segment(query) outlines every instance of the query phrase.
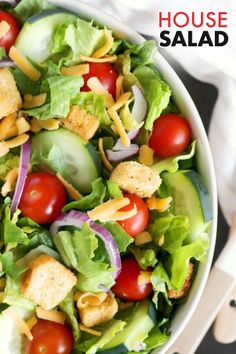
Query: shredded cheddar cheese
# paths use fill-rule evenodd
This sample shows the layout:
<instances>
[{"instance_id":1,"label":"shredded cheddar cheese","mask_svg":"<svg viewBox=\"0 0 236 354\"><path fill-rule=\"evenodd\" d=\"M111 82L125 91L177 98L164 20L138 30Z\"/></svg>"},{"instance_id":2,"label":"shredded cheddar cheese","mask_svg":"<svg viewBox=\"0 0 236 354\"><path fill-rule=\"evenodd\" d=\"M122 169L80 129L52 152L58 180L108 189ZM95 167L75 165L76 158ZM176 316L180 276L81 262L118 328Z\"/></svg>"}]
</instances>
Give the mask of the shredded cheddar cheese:
<instances>
[{"instance_id":1,"label":"shredded cheddar cheese","mask_svg":"<svg viewBox=\"0 0 236 354\"><path fill-rule=\"evenodd\" d=\"M140 273L138 277L138 285L141 286L146 284L151 283L151 276L152 272L148 271L140 271Z\"/></svg>"},{"instance_id":2,"label":"shredded cheddar cheese","mask_svg":"<svg viewBox=\"0 0 236 354\"><path fill-rule=\"evenodd\" d=\"M97 336L102 336L102 332L100 331L94 330L96 329L89 328L85 326L82 324L79 325L79 326L81 330L90 334Z\"/></svg>"},{"instance_id":3,"label":"shredded cheddar cheese","mask_svg":"<svg viewBox=\"0 0 236 354\"><path fill-rule=\"evenodd\" d=\"M30 130L30 125L26 119L26 118L22 116L23 117L18 118L16 121L16 125L18 134L22 134Z\"/></svg>"},{"instance_id":4,"label":"shredded cheddar cheese","mask_svg":"<svg viewBox=\"0 0 236 354\"><path fill-rule=\"evenodd\" d=\"M147 166L152 166L153 164L154 150L152 149L147 145L142 145L139 150L139 162Z\"/></svg>"},{"instance_id":5,"label":"shredded cheddar cheese","mask_svg":"<svg viewBox=\"0 0 236 354\"><path fill-rule=\"evenodd\" d=\"M0 305L3 301L4 292L2 291L0 291Z\"/></svg>"},{"instance_id":6,"label":"shredded cheddar cheese","mask_svg":"<svg viewBox=\"0 0 236 354\"><path fill-rule=\"evenodd\" d=\"M112 109L116 111L120 109L123 105L124 106L127 101L128 101L132 94L131 92L126 92L122 94L116 102L111 108Z\"/></svg>"},{"instance_id":7,"label":"shredded cheddar cheese","mask_svg":"<svg viewBox=\"0 0 236 354\"><path fill-rule=\"evenodd\" d=\"M47 320L62 324L66 323L65 322L66 317L64 313L60 311L54 310L47 310L41 307L37 306L36 309L36 314L38 318Z\"/></svg>"},{"instance_id":8,"label":"shredded cheddar cheese","mask_svg":"<svg viewBox=\"0 0 236 354\"><path fill-rule=\"evenodd\" d=\"M130 140L127 134L120 118L118 114L114 109L112 106L108 111L108 113L112 120L113 120L117 131L120 136L122 143L125 147L129 147L130 145Z\"/></svg>"},{"instance_id":9,"label":"shredded cheddar cheese","mask_svg":"<svg viewBox=\"0 0 236 354\"><path fill-rule=\"evenodd\" d=\"M32 341L33 339L32 333L31 332L27 324L20 316L12 307L9 307L8 309L3 312L9 315L16 324L18 328L19 333L22 334L26 335L29 340Z\"/></svg>"},{"instance_id":10,"label":"shredded cheddar cheese","mask_svg":"<svg viewBox=\"0 0 236 354\"><path fill-rule=\"evenodd\" d=\"M72 185L73 184L68 183L62 176L61 174L57 173L56 175L57 177L61 182L65 188L70 197L74 200L79 200L83 197L82 196Z\"/></svg>"},{"instance_id":11,"label":"shredded cheddar cheese","mask_svg":"<svg viewBox=\"0 0 236 354\"><path fill-rule=\"evenodd\" d=\"M113 167L107 158L104 151L103 144L103 139L101 138L99 138L98 143L99 152L100 152L102 159L102 161L105 167L108 171L112 171L113 169Z\"/></svg>"},{"instance_id":12,"label":"shredded cheddar cheese","mask_svg":"<svg viewBox=\"0 0 236 354\"><path fill-rule=\"evenodd\" d=\"M92 57L95 58L101 58L103 57L109 52L113 45L114 41L114 39L110 31L105 27L104 30L104 35L106 39L106 41L104 45L96 51L93 53Z\"/></svg>"},{"instance_id":13,"label":"shredded cheddar cheese","mask_svg":"<svg viewBox=\"0 0 236 354\"><path fill-rule=\"evenodd\" d=\"M136 236L134 240L135 245L137 245L138 246L152 241L152 237L150 233L147 231L145 231L141 233Z\"/></svg>"},{"instance_id":14,"label":"shredded cheddar cheese","mask_svg":"<svg viewBox=\"0 0 236 354\"><path fill-rule=\"evenodd\" d=\"M14 124L9 130L6 135L5 138L5 139L9 139L17 135L18 134L18 130L16 124Z\"/></svg>"},{"instance_id":15,"label":"shredded cheddar cheese","mask_svg":"<svg viewBox=\"0 0 236 354\"><path fill-rule=\"evenodd\" d=\"M106 96L106 106L109 108L114 105L114 100L112 96L103 86L97 77L92 77L88 79L87 84L87 85L90 89L92 91L96 94L98 95L102 95Z\"/></svg>"},{"instance_id":16,"label":"shredded cheddar cheese","mask_svg":"<svg viewBox=\"0 0 236 354\"><path fill-rule=\"evenodd\" d=\"M147 205L150 211L151 210L156 210L160 212L164 212L165 211L169 208L172 201L172 197L162 198L158 198L154 196L147 198Z\"/></svg>"},{"instance_id":17,"label":"shredded cheddar cheese","mask_svg":"<svg viewBox=\"0 0 236 354\"><path fill-rule=\"evenodd\" d=\"M10 25L4 20L0 22L0 39L5 36L10 29Z\"/></svg>"},{"instance_id":18,"label":"shredded cheddar cheese","mask_svg":"<svg viewBox=\"0 0 236 354\"><path fill-rule=\"evenodd\" d=\"M89 211L88 212L88 216L93 220L98 220L103 221L104 219L107 220L107 217L110 216L116 212L123 207L128 205L130 204L130 200L127 198L114 198L105 202L100 205Z\"/></svg>"},{"instance_id":19,"label":"shredded cheddar cheese","mask_svg":"<svg viewBox=\"0 0 236 354\"><path fill-rule=\"evenodd\" d=\"M164 242L165 244L165 238L164 234L160 235L158 237L158 244L160 247L163 246Z\"/></svg>"},{"instance_id":20,"label":"shredded cheddar cheese","mask_svg":"<svg viewBox=\"0 0 236 354\"><path fill-rule=\"evenodd\" d=\"M2 196L5 197L6 197L8 193L12 191L15 185L18 175L18 168L16 167L9 171L6 177L6 180L2 187L1 192Z\"/></svg>"},{"instance_id":21,"label":"shredded cheddar cheese","mask_svg":"<svg viewBox=\"0 0 236 354\"><path fill-rule=\"evenodd\" d=\"M111 215L107 216L107 220L104 219L104 221L119 221L128 219L132 217L137 214L137 208L135 204L134 206L131 210L127 211L118 211L114 213Z\"/></svg>"},{"instance_id":22,"label":"shredded cheddar cheese","mask_svg":"<svg viewBox=\"0 0 236 354\"><path fill-rule=\"evenodd\" d=\"M47 130L54 130L58 129L60 124L59 119L51 118L50 119L44 120L37 120L39 121L39 125L43 128Z\"/></svg>"},{"instance_id":23,"label":"shredded cheddar cheese","mask_svg":"<svg viewBox=\"0 0 236 354\"><path fill-rule=\"evenodd\" d=\"M36 317L37 316L33 316L28 320L27 319L26 323L30 331L34 326L35 326L38 321Z\"/></svg>"},{"instance_id":24,"label":"shredded cheddar cheese","mask_svg":"<svg viewBox=\"0 0 236 354\"><path fill-rule=\"evenodd\" d=\"M119 75L116 81L116 102L124 92L123 87L124 76L123 75Z\"/></svg>"},{"instance_id":25,"label":"shredded cheddar cheese","mask_svg":"<svg viewBox=\"0 0 236 354\"><path fill-rule=\"evenodd\" d=\"M102 58L96 58L83 55L81 55L80 58L83 61L98 63L111 62L115 62L117 58L117 56L116 55L106 56Z\"/></svg>"},{"instance_id":26,"label":"shredded cheddar cheese","mask_svg":"<svg viewBox=\"0 0 236 354\"><path fill-rule=\"evenodd\" d=\"M33 108L42 106L46 101L47 95L46 93L41 93L41 94L34 96L33 96L29 94L24 95L24 102L23 104L25 109Z\"/></svg>"},{"instance_id":27,"label":"shredded cheddar cheese","mask_svg":"<svg viewBox=\"0 0 236 354\"><path fill-rule=\"evenodd\" d=\"M0 143L0 157L4 156L8 153L10 149L7 147L2 144L4 143Z\"/></svg>"},{"instance_id":28,"label":"shredded cheddar cheese","mask_svg":"<svg viewBox=\"0 0 236 354\"><path fill-rule=\"evenodd\" d=\"M97 294L89 292L85 293L81 293L77 292L76 294L77 294L75 298L77 302L77 308L80 309L84 308L88 306L98 306L102 304L107 298L107 293L104 292L96 293Z\"/></svg>"},{"instance_id":29,"label":"shredded cheddar cheese","mask_svg":"<svg viewBox=\"0 0 236 354\"><path fill-rule=\"evenodd\" d=\"M1 140L6 138L6 137L9 132L15 121L17 116L16 113L12 113L2 119L0 125L0 138Z\"/></svg>"},{"instance_id":30,"label":"shredded cheddar cheese","mask_svg":"<svg viewBox=\"0 0 236 354\"><path fill-rule=\"evenodd\" d=\"M81 76L89 73L89 64L81 64L72 66L68 67L65 67L65 66L61 68L61 72L63 75L70 76L77 76L75 75Z\"/></svg>"},{"instance_id":31,"label":"shredded cheddar cheese","mask_svg":"<svg viewBox=\"0 0 236 354\"><path fill-rule=\"evenodd\" d=\"M22 72L24 72L26 76L28 76L32 81L36 81L40 79L41 74L28 60L28 59L19 52L16 48L17 47L12 46L9 51L9 56L16 65L16 66L20 68Z\"/></svg>"},{"instance_id":32,"label":"shredded cheddar cheese","mask_svg":"<svg viewBox=\"0 0 236 354\"><path fill-rule=\"evenodd\" d=\"M34 117L33 117L30 124L31 128L31 131L36 133L37 132L41 131L42 130L42 126L40 124L38 119Z\"/></svg>"},{"instance_id":33,"label":"shredded cheddar cheese","mask_svg":"<svg viewBox=\"0 0 236 354\"><path fill-rule=\"evenodd\" d=\"M25 134L21 134L14 138L10 140L5 141L3 142L3 146L7 148L13 148L19 146L23 144L29 139L29 135L28 135L24 133Z\"/></svg>"}]
</instances>

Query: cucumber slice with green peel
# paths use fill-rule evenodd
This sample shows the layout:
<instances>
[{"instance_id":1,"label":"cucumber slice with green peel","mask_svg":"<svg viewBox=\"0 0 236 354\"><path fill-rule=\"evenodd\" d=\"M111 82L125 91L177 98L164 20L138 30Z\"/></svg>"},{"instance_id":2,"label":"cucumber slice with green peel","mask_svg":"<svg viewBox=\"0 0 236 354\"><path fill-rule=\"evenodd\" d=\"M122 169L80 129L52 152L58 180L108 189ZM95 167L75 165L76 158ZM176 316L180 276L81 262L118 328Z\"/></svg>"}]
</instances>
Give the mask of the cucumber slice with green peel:
<instances>
[{"instance_id":1,"label":"cucumber slice with green peel","mask_svg":"<svg viewBox=\"0 0 236 354\"><path fill-rule=\"evenodd\" d=\"M205 232L209 222L212 218L212 211L210 197L206 187L203 182L201 177L196 171L192 170L188 170L186 171L180 171L173 173L163 173L162 177L165 184L170 187L173 197L173 210L175 215L187 215L189 218L191 236L187 241L191 242L197 238L202 232Z\"/></svg>"},{"instance_id":2,"label":"cucumber slice with green peel","mask_svg":"<svg viewBox=\"0 0 236 354\"><path fill-rule=\"evenodd\" d=\"M31 153L31 161L33 170L49 172L59 173L70 183L82 193L89 193L91 190L91 182L99 177L101 170L101 161L99 156L92 144L82 138L82 137L63 128L52 131L42 131L38 133L32 138Z\"/></svg>"},{"instance_id":3,"label":"cucumber slice with green peel","mask_svg":"<svg viewBox=\"0 0 236 354\"><path fill-rule=\"evenodd\" d=\"M132 317L122 331L118 332L112 340L108 343L100 350L97 352L100 354L118 354L127 353L131 351L138 351L144 348L144 341L148 336L148 334L157 322L157 312L153 303L148 300L140 302L138 307Z\"/></svg>"},{"instance_id":4,"label":"cucumber slice with green peel","mask_svg":"<svg viewBox=\"0 0 236 354\"><path fill-rule=\"evenodd\" d=\"M31 59L35 62L40 64L48 59L52 54L51 52L53 35L58 25L65 23L67 24L72 23L77 19L77 16L70 12L65 10L47 10L49 11L44 11L31 17L26 21L21 30L19 34L15 43L15 47L19 50L21 54Z\"/></svg>"}]
</instances>

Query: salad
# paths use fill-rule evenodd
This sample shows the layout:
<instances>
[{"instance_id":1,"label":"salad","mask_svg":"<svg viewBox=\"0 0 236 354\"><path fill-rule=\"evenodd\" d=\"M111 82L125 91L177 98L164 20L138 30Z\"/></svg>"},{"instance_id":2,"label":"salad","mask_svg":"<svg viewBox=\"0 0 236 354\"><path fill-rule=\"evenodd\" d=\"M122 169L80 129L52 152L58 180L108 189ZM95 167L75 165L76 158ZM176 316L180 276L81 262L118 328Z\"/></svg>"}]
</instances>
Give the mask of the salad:
<instances>
[{"instance_id":1,"label":"salad","mask_svg":"<svg viewBox=\"0 0 236 354\"><path fill-rule=\"evenodd\" d=\"M154 59L156 44L151 40L138 45L116 37L111 29L42 0L22 0L17 5L12 1L5 1L0 12L0 224L0 332L1 354L23 354L47 353L76 354L147 353L169 341L171 320L177 308L188 296L199 262L204 262L209 245L208 232L212 217L211 204L208 192L196 167L196 141L186 118L181 115L173 99L170 87L156 70Z\"/></svg>"}]
</instances>

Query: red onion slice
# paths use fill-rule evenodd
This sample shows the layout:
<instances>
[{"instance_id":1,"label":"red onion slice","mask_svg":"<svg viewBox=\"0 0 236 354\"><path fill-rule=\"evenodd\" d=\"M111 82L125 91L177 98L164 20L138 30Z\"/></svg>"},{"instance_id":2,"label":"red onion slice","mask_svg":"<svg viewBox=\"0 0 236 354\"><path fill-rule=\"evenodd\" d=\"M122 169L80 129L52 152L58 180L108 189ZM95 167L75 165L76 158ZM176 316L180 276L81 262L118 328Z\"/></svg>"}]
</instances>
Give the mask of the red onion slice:
<instances>
[{"instance_id":1,"label":"red onion slice","mask_svg":"<svg viewBox=\"0 0 236 354\"><path fill-rule=\"evenodd\" d=\"M57 218L51 225L50 229L50 233L54 236L58 233L59 228L63 226L73 226L81 228L84 223L88 221L91 229L101 238L104 243L107 252L109 257L111 266L117 270L113 274L114 279L117 278L121 270L121 260L118 248L114 239L109 231L101 225L97 224L89 218L89 216L85 213L79 212L81 211L72 210L66 214L60 214Z\"/></svg>"},{"instance_id":2,"label":"red onion slice","mask_svg":"<svg viewBox=\"0 0 236 354\"><path fill-rule=\"evenodd\" d=\"M10 59L9 58L5 58L1 60L0 61L0 67L11 67L15 66L14 62Z\"/></svg>"},{"instance_id":3,"label":"red onion slice","mask_svg":"<svg viewBox=\"0 0 236 354\"><path fill-rule=\"evenodd\" d=\"M129 158L137 155L139 151L139 146L136 144L131 144L130 147L123 150L116 151L110 150L106 150L106 154L109 161L112 162L119 162L125 160Z\"/></svg>"},{"instance_id":4,"label":"red onion slice","mask_svg":"<svg viewBox=\"0 0 236 354\"><path fill-rule=\"evenodd\" d=\"M133 85L132 87L132 91L134 95L134 104L131 113L134 118L138 124L141 124L144 120L146 116L148 107L146 98L145 97L142 91L138 85Z\"/></svg>"},{"instance_id":5,"label":"red onion slice","mask_svg":"<svg viewBox=\"0 0 236 354\"><path fill-rule=\"evenodd\" d=\"M136 128L131 130L127 133L127 134L130 140L132 140L136 138L139 134L140 130L140 128ZM120 138L119 138L116 143L112 149L114 151L126 150L128 148L126 147L122 144L122 142Z\"/></svg>"},{"instance_id":6,"label":"red onion slice","mask_svg":"<svg viewBox=\"0 0 236 354\"><path fill-rule=\"evenodd\" d=\"M19 0L18 1L14 0L3 0L5 1L0 1L0 5L4 6L5 5L11 5L9 6L14 7L18 4Z\"/></svg>"},{"instance_id":7,"label":"red onion slice","mask_svg":"<svg viewBox=\"0 0 236 354\"><path fill-rule=\"evenodd\" d=\"M24 187L27 176L28 165L30 160L30 152L31 148L30 139L23 144L21 145L20 160L18 175L17 181L12 201L10 210L11 216L11 218L16 211L18 207Z\"/></svg>"}]
</instances>

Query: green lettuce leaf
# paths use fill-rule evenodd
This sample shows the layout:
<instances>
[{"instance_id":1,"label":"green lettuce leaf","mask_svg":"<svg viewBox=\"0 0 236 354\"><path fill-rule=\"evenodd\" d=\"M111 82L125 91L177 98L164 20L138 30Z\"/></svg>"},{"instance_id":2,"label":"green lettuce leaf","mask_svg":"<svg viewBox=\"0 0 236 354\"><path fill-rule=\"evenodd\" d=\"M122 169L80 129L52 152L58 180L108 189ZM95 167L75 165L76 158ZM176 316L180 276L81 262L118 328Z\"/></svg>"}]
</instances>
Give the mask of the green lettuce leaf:
<instances>
[{"instance_id":1,"label":"green lettuce leaf","mask_svg":"<svg viewBox=\"0 0 236 354\"><path fill-rule=\"evenodd\" d=\"M152 299L158 309L158 297L159 293L162 293L167 302L169 302L167 292L167 288L168 288L172 289L172 285L169 277L162 263L160 261L153 271L151 276L151 280L153 287L154 294Z\"/></svg>"},{"instance_id":2,"label":"green lettuce leaf","mask_svg":"<svg viewBox=\"0 0 236 354\"><path fill-rule=\"evenodd\" d=\"M39 246L44 245L50 248L53 248L53 243L52 238L48 230L42 226L38 224L29 218L23 217L24 218L20 218L17 222L17 227L21 229L24 234L26 234L28 238L28 240L27 244L18 244L14 251L13 251L16 258L17 259L19 259L23 257L29 252L33 249L37 248Z\"/></svg>"},{"instance_id":3,"label":"green lettuce leaf","mask_svg":"<svg viewBox=\"0 0 236 354\"><path fill-rule=\"evenodd\" d=\"M106 190L106 188L103 183L102 178L99 178L92 182L92 192L88 195L84 197L77 201L73 201L67 204L63 207L62 212L66 212L72 209L80 210L83 211L87 211L92 209L103 202L105 196Z\"/></svg>"},{"instance_id":4,"label":"green lettuce leaf","mask_svg":"<svg viewBox=\"0 0 236 354\"><path fill-rule=\"evenodd\" d=\"M130 91L132 86L136 84L136 85L140 86L140 84L138 80L135 75L131 72L131 60L130 53L131 52L127 51L125 53L118 55L117 60L115 64L115 68L116 68L118 72L124 76L124 86L125 90Z\"/></svg>"},{"instance_id":5,"label":"green lettuce leaf","mask_svg":"<svg viewBox=\"0 0 236 354\"><path fill-rule=\"evenodd\" d=\"M91 91L89 92L82 92L78 93L74 99L72 100L72 104L74 105L78 105L82 108L87 112L93 115L99 119L100 124L105 125L109 125L111 124L111 120L107 112L106 105L106 97L102 95L97 95L93 92Z\"/></svg>"},{"instance_id":6,"label":"green lettuce leaf","mask_svg":"<svg viewBox=\"0 0 236 354\"><path fill-rule=\"evenodd\" d=\"M51 76L42 83L43 88L48 88L48 92L50 97L50 101L42 106L30 109L25 111L26 113L35 117L42 120L48 119L53 117L64 118L68 115L72 99L78 94L80 88L83 84L83 80L81 76L75 76L71 77L63 76ZM40 89L45 92L42 88Z\"/></svg>"},{"instance_id":7,"label":"green lettuce leaf","mask_svg":"<svg viewBox=\"0 0 236 354\"><path fill-rule=\"evenodd\" d=\"M160 236L164 234L164 242L161 247L165 250L172 254L182 245L184 240L186 239L190 232L189 227L189 220L187 216L182 215L178 216L168 215L169 216L160 217L155 220L149 227L148 229L152 236L154 242L158 245Z\"/></svg>"},{"instance_id":8,"label":"green lettuce leaf","mask_svg":"<svg viewBox=\"0 0 236 354\"><path fill-rule=\"evenodd\" d=\"M156 265L157 261L156 253L154 249L152 248L146 248L134 247L130 247L130 251L132 252L135 257L141 268L145 270L149 267L153 267Z\"/></svg>"},{"instance_id":9,"label":"green lettuce leaf","mask_svg":"<svg viewBox=\"0 0 236 354\"><path fill-rule=\"evenodd\" d=\"M131 57L132 69L134 69L140 66L150 65L154 64L154 57L157 51L157 46L155 40L148 40L140 44L133 44L126 41L123 41L123 50L127 48L127 52L129 53Z\"/></svg>"},{"instance_id":10,"label":"green lettuce leaf","mask_svg":"<svg viewBox=\"0 0 236 354\"><path fill-rule=\"evenodd\" d=\"M149 109L145 124L145 128L148 130L151 130L154 122L160 115L167 106L169 102L171 94L171 91L168 85L162 80L157 72L150 68L145 66L137 67L134 72L135 77L137 78L141 85L144 91L145 96L148 102Z\"/></svg>"},{"instance_id":11,"label":"green lettuce leaf","mask_svg":"<svg viewBox=\"0 0 236 354\"><path fill-rule=\"evenodd\" d=\"M0 259L2 264L3 272L9 277L14 280L20 277L28 268L24 266L20 265L15 262L14 257L12 252L8 251L9 252L4 252L1 256L0 254Z\"/></svg>"},{"instance_id":12,"label":"green lettuce leaf","mask_svg":"<svg viewBox=\"0 0 236 354\"><path fill-rule=\"evenodd\" d=\"M173 158L174 157L164 159L154 164L151 168L160 174L161 172L166 171L173 173L178 171L179 167L187 168L191 168L192 166L192 162L193 158L195 155L196 145L196 141L193 141L188 150L182 154L177 156ZM181 165L182 162L182 167ZM184 162L184 167L183 165Z\"/></svg>"},{"instance_id":13,"label":"green lettuce leaf","mask_svg":"<svg viewBox=\"0 0 236 354\"><path fill-rule=\"evenodd\" d=\"M26 297L24 295L21 291L21 277L16 280L9 277L7 277L6 287L3 294L3 302L9 305L22 307L29 310L33 310L35 306L35 304L30 300Z\"/></svg>"},{"instance_id":14,"label":"green lettuce leaf","mask_svg":"<svg viewBox=\"0 0 236 354\"><path fill-rule=\"evenodd\" d=\"M151 350L163 345L168 341L169 337L169 335L160 331L159 325L154 326L152 330L149 333L147 339L146 338L144 342L146 346L145 349L146 352L152 351Z\"/></svg>"},{"instance_id":15,"label":"green lettuce leaf","mask_svg":"<svg viewBox=\"0 0 236 354\"><path fill-rule=\"evenodd\" d=\"M30 17L36 14L45 10L57 9L56 8L56 6L49 2L45 0L21 0L12 12L17 19L22 24Z\"/></svg>"},{"instance_id":16,"label":"green lettuce leaf","mask_svg":"<svg viewBox=\"0 0 236 354\"><path fill-rule=\"evenodd\" d=\"M121 119L124 127L127 131L131 131L130 130L139 128L140 126L132 115L129 107L130 101L127 101L123 107L121 109L119 113Z\"/></svg>"},{"instance_id":17,"label":"green lettuce leaf","mask_svg":"<svg viewBox=\"0 0 236 354\"><path fill-rule=\"evenodd\" d=\"M123 195L122 191L119 186L118 183L115 182L110 180L107 180L107 191L109 195L110 198L119 198L123 197Z\"/></svg>"},{"instance_id":18,"label":"green lettuce leaf","mask_svg":"<svg viewBox=\"0 0 236 354\"><path fill-rule=\"evenodd\" d=\"M104 34L102 29L99 29L93 26L92 22L89 22L82 19L78 18L76 24L63 25L59 26L55 33L53 43L52 54L64 53L63 63L69 66L81 62L80 56L82 55L91 56L95 50L99 48L104 44L105 40ZM67 52L67 57L64 56Z\"/></svg>"},{"instance_id":19,"label":"green lettuce leaf","mask_svg":"<svg viewBox=\"0 0 236 354\"><path fill-rule=\"evenodd\" d=\"M98 351L96 350L103 348L106 344L110 342L118 332L122 331L126 324L126 322L120 320L116 320L103 334L101 338L92 346L86 351L86 354L92 354L96 352Z\"/></svg>"},{"instance_id":20,"label":"green lettuce leaf","mask_svg":"<svg viewBox=\"0 0 236 354\"><path fill-rule=\"evenodd\" d=\"M71 292L67 294L67 295L64 299L59 305L60 310L64 312L66 314L69 321L68 321L72 329L75 343L77 343L81 335L78 321L76 316L76 312L77 312L75 308L75 304L73 296L73 292L71 290Z\"/></svg>"},{"instance_id":21,"label":"green lettuce leaf","mask_svg":"<svg viewBox=\"0 0 236 354\"><path fill-rule=\"evenodd\" d=\"M0 227L0 231L4 241L5 247L6 245L7 250L9 250L14 247L20 243L26 245L30 242L29 241L27 234L20 228L16 225L17 219L17 214L15 214L11 220L10 213L10 209L8 205L5 208L3 216L1 222Z\"/></svg>"},{"instance_id":22,"label":"green lettuce leaf","mask_svg":"<svg viewBox=\"0 0 236 354\"><path fill-rule=\"evenodd\" d=\"M181 289L182 286L188 274L188 265L191 258L193 258L198 261L204 262L206 257L209 246L209 238L207 234L203 233L200 237L193 242L187 245L185 245L175 250L170 256L167 262L167 270L170 275L170 279L173 286L177 289Z\"/></svg>"},{"instance_id":23,"label":"green lettuce leaf","mask_svg":"<svg viewBox=\"0 0 236 354\"><path fill-rule=\"evenodd\" d=\"M4 181L8 173L14 168L19 166L19 156L11 152L9 152L4 156L0 157L0 179Z\"/></svg>"},{"instance_id":24,"label":"green lettuce leaf","mask_svg":"<svg viewBox=\"0 0 236 354\"><path fill-rule=\"evenodd\" d=\"M103 223L102 224L112 235L115 240L116 243L119 250L119 252L125 252L130 244L134 242L134 238L133 238L127 234L123 228L118 223L114 221L112 221Z\"/></svg>"}]
</instances>

